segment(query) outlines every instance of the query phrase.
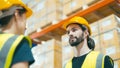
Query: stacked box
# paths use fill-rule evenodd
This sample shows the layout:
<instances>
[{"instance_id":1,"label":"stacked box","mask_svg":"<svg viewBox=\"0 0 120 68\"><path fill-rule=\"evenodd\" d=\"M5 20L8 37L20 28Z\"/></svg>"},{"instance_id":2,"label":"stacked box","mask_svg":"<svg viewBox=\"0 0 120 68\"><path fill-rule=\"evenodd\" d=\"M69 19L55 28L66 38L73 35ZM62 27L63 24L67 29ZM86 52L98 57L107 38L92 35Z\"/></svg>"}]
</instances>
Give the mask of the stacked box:
<instances>
[{"instance_id":1,"label":"stacked box","mask_svg":"<svg viewBox=\"0 0 120 68\"><path fill-rule=\"evenodd\" d=\"M94 40L95 44L95 49L93 50L100 51L101 51L100 42L100 36L98 35L91 38Z\"/></svg>"},{"instance_id":2,"label":"stacked box","mask_svg":"<svg viewBox=\"0 0 120 68\"><path fill-rule=\"evenodd\" d=\"M66 33L64 36L63 34L61 38L62 44L62 46L69 46L69 37Z\"/></svg>"},{"instance_id":3,"label":"stacked box","mask_svg":"<svg viewBox=\"0 0 120 68\"><path fill-rule=\"evenodd\" d=\"M34 15L34 17L38 19L46 15L47 13L46 14L47 10L46 8L43 9L38 12L35 12Z\"/></svg>"},{"instance_id":4,"label":"stacked box","mask_svg":"<svg viewBox=\"0 0 120 68\"><path fill-rule=\"evenodd\" d=\"M37 3L40 3L38 1L32 0L28 2L27 5L31 8L33 9Z\"/></svg>"},{"instance_id":5,"label":"stacked box","mask_svg":"<svg viewBox=\"0 0 120 68\"><path fill-rule=\"evenodd\" d=\"M63 5L67 3L73 1L71 0L60 0L60 1Z\"/></svg>"},{"instance_id":6,"label":"stacked box","mask_svg":"<svg viewBox=\"0 0 120 68\"><path fill-rule=\"evenodd\" d=\"M54 11L48 14L47 15L47 23L45 24L47 24L56 20L58 21L62 19L61 18L62 14L61 13L57 11Z\"/></svg>"},{"instance_id":7,"label":"stacked box","mask_svg":"<svg viewBox=\"0 0 120 68\"><path fill-rule=\"evenodd\" d=\"M120 25L119 18L115 15L113 14L109 16L104 18L103 19L99 21L99 23L100 29L99 27L100 33L103 33L112 29L119 27Z\"/></svg>"},{"instance_id":8,"label":"stacked box","mask_svg":"<svg viewBox=\"0 0 120 68\"><path fill-rule=\"evenodd\" d=\"M35 29L41 28L45 26L47 22L47 19L44 15L43 17L37 20L36 20L34 24L35 24L35 28L34 26Z\"/></svg>"},{"instance_id":9,"label":"stacked box","mask_svg":"<svg viewBox=\"0 0 120 68\"><path fill-rule=\"evenodd\" d=\"M90 4L95 2L100 0L83 0L86 4Z\"/></svg>"},{"instance_id":10,"label":"stacked box","mask_svg":"<svg viewBox=\"0 0 120 68\"><path fill-rule=\"evenodd\" d=\"M42 17L46 15L46 11L48 11L46 9L47 5L46 0L42 1L38 0L33 0L35 1L30 1L28 4L28 6L32 8L33 12L32 16L27 20L28 24L27 33L30 34L33 32L36 32L37 29L40 28L45 25L46 21L47 20L43 20L45 19L46 18ZM41 23L42 21L42 25ZM43 21L44 21L44 22L43 23ZM44 18L44 19L43 19L43 18Z\"/></svg>"},{"instance_id":11,"label":"stacked box","mask_svg":"<svg viewBox=\"0 0 120 68\"><path fill-rule=\"evenodd\" d=\"M27 27L26 34L27 35L35 31L36 29L35 30L35 25L33 21L34 20L36 19L34 18L29 18L32 20L27 20L26 29Z\"/></svg>"},{"instance_id":12,"label":"stacked box","mask_svg":"<svg viewBox=\"0 0 120 68\"><path fill-rule=\"evenodd\" d=\"M66 15L71 13L72 11L71 6L71 2L69 2L64 5L63 6L63 14Z\"/></svg>"},{"instance_id":13,"label":"stacked box","mask_svg":"<svg viewBox=\"0 0 120 68\"><path fill-rule=\"evenodd\" d=\"M100 51L101 50L100 43L99 28L99 26L98 22L99 21L95 22L91 24L90 23L91 32L92 30L92 35L91 36L95 43L95 49L96 51Z\"/></svg>"},{"instance_id":14,"label":"stacked box","mask_svg":"<svg viewBox=\"0 0 120 68\"><path fill-rule=\"evenodd\" d=\"M112 46L111 47L105 48L102 49L102 52L107 55L108 55L114 60L120 58L120 47Z\"/></svg>"},{"instance_id":15,"label":"stacked box","mask_svg":"<svg viewBox=\"0 0 120 68\"><path fill-rule=\"evenodd\" d=\"M69 37L66 33L65 35L62 35L62 40L61 38L62 44L62 62L64 68L64 64L74 56L74 51L72 46L70 46L69 41Z\"/></svg>"},{"instance_id":16,"label":"stacked box","mask_svg":"<svg viewBox=\"0 0 120 68\"><path fill-rule=\"evenodd\" d=\"M120 34L117 29L113 29L115 30L111 30L107 32L100 35L100 40L102 51L103 53L108 55L112 57L114 59L120 58L120 54L119 56L120 52L120 39L119 41L120 37Z\"/></svg>"},{"instance_id":17,"label":"stacked box","mask_svg":"<svg viewBox=\"0 0 120 68\"><path fill-rule=\"evenodd\" d=\"M32 52L34 55L43 54L46 50L45 51L46 47L40 44L38 44L38 45L32 48Z\"/></svg>"},{"instance_id":18,"label":"stacked box","mask_svg":"<svg viewBox=\"0 0 120 68\"><path fill-rule=\"evenodd\" d=\"M114 68L120 68L120 59L116 61L114 61Z\"/></svg>"},{"instance_id":19,"label":"stacked box","mask_svg":"<svg viewBox=\"0 0 120 68\"><path fill-rule=\"evenodd\" d=\"M54 63L54 68L62 68L62 55L61 51L59 51L55 50L54 55L54 60L55 58Z\"/></svg>"},{"instance_id":20,"label":"stacked box","mask_svg":"<svg viewBox=\"0 0 120 68\"><path fill-rule=\"evenodd\" d=\"M61 6L62 8L62 3L59 2L59 0L47 0L47 13L50 13L57 10L60 10Z\"/></svg>"},{"instance_id":21,"label":"stacked box","mask_svg":"<svg viewBox=\"0 0 120 68\"><path fill-rule=\"evenodd\" d=\"M62 68L62 54L61 49L62 51L61 43L58 41L53 39L51 40L50 40L43 44L39 45L35 47L34 47L32 51L35 59L35 63L30 67L33 68Z\"/></svg>"},{"instance_id":22,"label":"stacked box","mask_svg":"<svg viewBox=\"0 0 120 68\"><path fill-rule=\"evenodd\" d=\"M66 60L68 60L74 56L74 51L72 47L70 46L65 46L64 48L63 46L62 53L63 51L62 56L63 60L62 58L63 62Z\"/></svg>"},{"instance_id":23,"label":"stacked box","mask_svg":"<svg viewBox=\"0 0 120 68\"><path fill-rule=\"evenodd\" d=\"M62 53L63 51L62 56L63 60L62 58L63 62L67 60L68 60L73 57L74 54L73 49L70 45L69 42L69 37L66 33L64 36L63 34L61 39L62 43ZM69 55L68 56L68 54L69 54Z\"/></svg>"},{"instance_id":24,"label":"stacked box","mask_svg":"<svg viewBox=\"0 0 120 68\"><path fill-rule=\"evenodd\" d=\"M67 62L71 59L73 58L74 54L74 50L70 45L68 46L63 46L62 49L62 67L64 67Z\"/></svg>"},{"instance_id":25,"label":"stacked box","mask_svg":"<svg viewBox=\"0 0 120 68\"><path fill-rule=\"evenodd\" d=\"M34 24L34 26L34 28L29 28L31 26L32 26L33 26L33 24L28 23L30 26L29 26L27 32L27 33L31 34L29 33L35 32L38 28L42 28L49 25L50 23L51 25L51 22L55 20L55 21L58 20L56 21L61 20L62 15L61 17L62 13L62 8L61 10L62 4L58 1L60 0L33 0L35 1L31 1L28 3L28 7L29 5L31 7L33 11L33 15L32 16L29 20L29 22L35 23Z\"/></svg>"},{"instance_id":26,"label":"stacked box","mask_svg":"<svg viewBox=\"0 0 120 68\"><path fill-rule=\"evenodd\" d=\"M46 58L44 57L46 57L44 53L45 51L45 47L41 46L43 45L39 45L37 46L32 48L32 51L35 61L30 67L31 68L44 68L45 60Z\"/></svg>"},{"instance_id":27,"label":"stacked box","mask_svg":"<svg viewBox=\"0 0 120 68\"><path fill-rule=\"evenodd\" d=\"M99 0L80 0L81 3L82 1L82 8L83 10L87 8L95 3L101 1Z\"/></svg>"},{"instance_id":28,"label":"stacked box","mask_svg":"<svg viewBox=\"0 0 120 68\"><path fill-rule=\"evenodd\" d=\"M93 22L95 23L90 24L90 27L92 32L92 36L98 35L99 33L99 26L98 22Z\"/></svg>"},{"instance_id":29,"label":"stacked box","mask_svg":"<svg viewBox=\"0 0 120 68\"><path fill-rule=\"evenodd\" d=\"M38 2L38 5L37 3L33 9L32 9L35 15L39 15L39 17L40 19L40 16L44 16L46 14L47 8L46 10L47 6L47 1L45 0L43 1Z\"/></svg>"},{"instance_id":30,"label":"stacked box","mask_svg":"<svg viewBox=\"0 0 120 68\"><path fill-rule=\"evenodd\" d=\"M83 5L89 5L89 6L95 3L101 1L99 0L81 0L83 3Z\"/></svg>"},{"instance_id":31,"label":"stacked box","mask_svg":"<svg viewBox=\"0 0 120 68\"><path fill-rule=\"evenodd\" d=\"M81 8L82 6L82 1L78 0L73 0L71 1L70 1L67 3L63 5L63 14L66 15L67 15Z\"/></svg>"},{"instance_id":32,"label":"stacked box","mask_svg":"<svg viewBox=\"0 0 120 68\"><path fill-rule=\"evenodd\" d=\"M120 34L119 36L120 32L116 29L112 29L114 30L111 30L105 33L101 34L100 33L101 46L104 47L109 47L114 45L115 46L119 46L119 45L120 41L119 43L120 39L119 41L120 37L119 38Z\"/></svg>"},{"instance_id":33,"label":"stacked box","mask_svg":"<svg viewBox=\"0 0 120 68\"><path fill-rule=\"evenodd\" d=\"M82 8L83 1L79 0L72 0L71 5L72 12L77 11L75 10L82 10ZM80 8L81 8L81 9L80 9Z\"/></svg>"}]
</instances>

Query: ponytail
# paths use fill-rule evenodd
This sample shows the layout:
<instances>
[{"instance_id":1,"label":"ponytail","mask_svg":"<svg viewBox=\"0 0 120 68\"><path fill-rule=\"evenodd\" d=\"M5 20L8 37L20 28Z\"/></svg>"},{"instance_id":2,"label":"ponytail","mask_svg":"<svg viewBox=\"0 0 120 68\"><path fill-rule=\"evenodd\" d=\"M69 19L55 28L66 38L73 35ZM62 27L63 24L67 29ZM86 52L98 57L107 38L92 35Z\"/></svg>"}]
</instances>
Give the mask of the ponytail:
<instances>
[{"instance_id":1,"label":"ponytail","mask_svg":"<svg viewBox=\"0 0 120 68\"><path fill-rule=\"evenodd\" d=\"M95 43L93 39L88 36L87 41L87 42L89 49L94 50L95 46Z\"/></svg>"}]
</instances>

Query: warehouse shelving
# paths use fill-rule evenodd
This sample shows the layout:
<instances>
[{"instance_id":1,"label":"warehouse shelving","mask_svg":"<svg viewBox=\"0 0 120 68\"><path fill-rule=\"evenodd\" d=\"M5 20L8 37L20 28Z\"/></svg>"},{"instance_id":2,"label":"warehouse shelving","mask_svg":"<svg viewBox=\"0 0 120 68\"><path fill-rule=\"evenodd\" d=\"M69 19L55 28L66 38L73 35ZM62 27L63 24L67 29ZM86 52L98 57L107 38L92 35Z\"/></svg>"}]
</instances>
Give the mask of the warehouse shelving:
<instances>
[{"instance_id":1,"label":"warehouse shelving","mask_svg":"<svg viewBox=\"0 0 120 68\"><path fill-rule=\"evenodd\" d=\"M95 42L95 51L99 51L104 54L108 55L113 59L115 63L114 66L117 68L120 66L120 57L119 53L120 44L119 40L120 36L118 30L117 32L116 26L118 26L117 22L118 23L119 23L117 19L116 18L117 16L120 17L120 9L117 8L120 8L120 5L118 5L120 0L95 0L94 2L87 4L88 6L87 8L83 9L82 10L83 6L79 8L74 11L74 10L67 14L66 12L67 18L62 19L56 24L52 24L52 21L49 21L50 24L45 26L44 29L42 26L42 30L40 32L36 31L37 32L33 31L30 35L30 36L34 43L38 43L38 46L37 46L33 48L37 48L34 51L34 55L38 57L40 61L37 63L39 64L38 67L44 66L41 68L45 67L47 67L43 65L45 64L49 64L46 66L59 67L60 67L66 63L69 59L73 57L74 53L73 48L70 47L68 41L68 35L65 34L65 30L63 29L62 25L70 19L75 16L81 16L87 19L90 24L91 28L96 29L96 31L94 32L92 32L91 38L93 38ZM37 25L45 23L43 22L45 21L39 23L39 20ZM107 26L101 25L104 24L102 23L107 24ZM45 19L48 15L46 13ZM45 43L41 43L42 40ZM69 2L70 4L72 0ZM36 66L38 65L34 65L32 66ZM58 60L56 59L61 58ZM62 4L61 8L63 6ZM51 18L51 16L48 17ZM47 59L47 62L44 61L46 61ZM32 23L34 23L33 21ZM93 29L92 31L94 31ZM50 62L52 61L52 63ZM106 22L107 21L109 22ZM108 28L109 27L111 28ZM44 57L44 60L43 59ZM51 59L52 57L52 60Z\"/></svg>"},{"instance_id":2,"label":"warehouse shelving","mask_svg":"<svg viewBox=\"0 0 120 68\"><path fill-rule=\"evenodd\" d=\"M77 11L77 12L67 17L66 19L62 20L56 24L49 26L43 29L41 30L43 31L37 32L36 32L30 35L30 36L32 39L37 38L39 38L41 40L47 40L53 38L58 39L56 40L61 40L61 34L62 36L65 32L66 31L62 28L62 24L67 21L71 18L75 16L82 16L88 19L88 22L90 18L91 19L89 16L94 15L94 17L97 16L98 18L94 20L93 19L95 18L92 19L93 21L89 23L93 23L92 22L102 18L112 13L116 13L116 11L111 10L110 6L111 7L115 8L113 7L117 5L115 5L115 0L100 0L100 1L90 6L86 9ZM98 13L101 11L108 11L104 13ZM109 10L103 10L107 8ZM108 12L111 11L111 13ZM106 14L107 13L109 14Z\"/></svg>"}]
</instances>

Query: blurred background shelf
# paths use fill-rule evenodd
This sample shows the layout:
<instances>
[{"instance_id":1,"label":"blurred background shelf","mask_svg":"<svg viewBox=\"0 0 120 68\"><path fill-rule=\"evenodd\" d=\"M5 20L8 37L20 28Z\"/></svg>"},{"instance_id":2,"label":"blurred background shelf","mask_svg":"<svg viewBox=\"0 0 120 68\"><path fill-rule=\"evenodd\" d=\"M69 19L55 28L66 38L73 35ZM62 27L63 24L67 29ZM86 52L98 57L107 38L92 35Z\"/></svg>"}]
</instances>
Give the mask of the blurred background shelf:
<instances>
[{"instance_id":1,"label":"blurred background shelf","mask_svg":"<svg viewBox=\"0 0 120 68\"><path fill-rule=\"evenodd\" d=\"M32 31L35 33L30 33L30 37L33 38L39 38L41 40L48 40L52 38L54 38L58 40L62 39L60 38L65 32L64 28L63 30L61 26L63 25L62 24L74 16L82 16L86 18L89 22L90 23L94 23L94 22L103 18L111 14L117 14L119 17L119 13L116 12L120 10L116 8L118 8L118 4L117 6L114 0L101 0L96 2L92 1L95 2L89 6L88 4L88 7L85 9L79 9L79 8L73 12L72 10L71 13L72 14L67 15L63 14L62 13L62 17L65 15L65 19L60 19L59 17L59 20L55 19L56 20L56 24L53 24L52 23L54 20L50 22L52 24L47 25L45 25L47 26L42 28L41 26L41 30L42 29L40 32ZM43 25L45 21L42 21L44 22L41 22ZM58 32L55 31L60 31ZM81 6L80 8L82 8ZM57 16L59 15L55 15ZM58 17L54 17L56 18Z\"/></svg>"},{"instance_id":2,"label":"blurred background shelf","mask_svg":"<svg viewBox=\"0 0 120 68\"><path fill-rule=\"evenodd\" d=\"M114 68L120 68L120 17L120 0L22 0L33 10L33 14L27 21L27 26L26 35L29 35L33 40L36 39L39 41L38 46L33 47L32 50L33 53L36 61L35 62L31 67L32 68L62 68L67 61L74 56L74 48L72 48L69 44L68 40L68 36L65 33L67 32L63 29L62 25L70 19L75 16L81 16L88 20L89 23L92 30L92 36L91 36L94 40L96 45L95 50L98 51L102 52L102 53L110 56L114 60L115 64Z\"/></svg>"}]
</instances>

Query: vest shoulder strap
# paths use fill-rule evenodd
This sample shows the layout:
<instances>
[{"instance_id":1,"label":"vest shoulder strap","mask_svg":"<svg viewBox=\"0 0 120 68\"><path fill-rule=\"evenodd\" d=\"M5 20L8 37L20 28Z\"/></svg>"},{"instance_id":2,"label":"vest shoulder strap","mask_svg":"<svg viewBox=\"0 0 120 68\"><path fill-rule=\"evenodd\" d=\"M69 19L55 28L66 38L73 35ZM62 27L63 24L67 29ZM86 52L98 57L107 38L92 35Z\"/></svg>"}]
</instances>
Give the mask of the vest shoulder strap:
<instances>
[{"instance_id":1,"label":"vest shoulder strap","mask_svg":"<svg viewBox=\"0 0 120 68\"><path fill-rule=\"evenodd\" d=\"M91 51L86 57L83 63L82 68L104 68L104 58L105 56L99 52L95 51Z\"/></svg>"},{"instance_id":2,"label":"vest shoulder strap","mask_svg":"<svg viewBox=\"0 0 120 68\"><path fill-rule=\"evenodd\" d=\"M0 60L2 59L2 61L0 61L0 66L1 68L9 68L10 65L10 66L13 58L14 53L17 46L18 46L18 44L20 43L23 38L26 38L29 42L31 47L31 42L29 38L22 35L2 34L2 36L0 36L6 38L5 40L7 41L4 41L4 44L3 45L2 44L0 48L2 49L0 50ZM4 59L3 59L4 56ZM1 66L2 66L2 67Z\"/></svg>"},{"instance_id":3,"label":"vest shoulder strap","mask_svg":"<svg viewBox=\"0 0 120 68\"><path fill-rule=\"evenodd\" d=\"M65 68L72 68L72 59L71 59L66 63Z\"/></svg>"},{"instance_id":4,"label":"vest shoulder strap","mask_svg":"<svg viewBox=\"0 0 120 68\"><path fill-rule=\"evenodd\" d=\"M81 68L104 68L104 60L105 56L99 52L95 51L91 51L86 57L83 63ZM70 59L66 65L65 68L72 68L72 59Z\"/></svg>"}]
</instances>

